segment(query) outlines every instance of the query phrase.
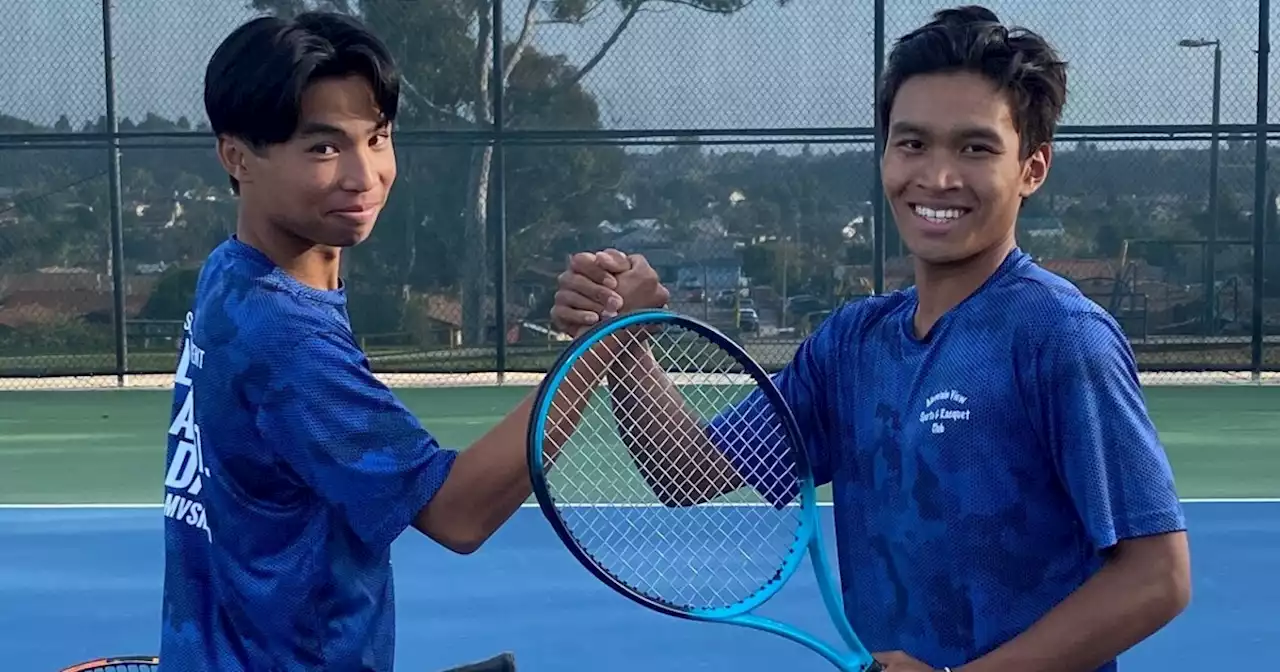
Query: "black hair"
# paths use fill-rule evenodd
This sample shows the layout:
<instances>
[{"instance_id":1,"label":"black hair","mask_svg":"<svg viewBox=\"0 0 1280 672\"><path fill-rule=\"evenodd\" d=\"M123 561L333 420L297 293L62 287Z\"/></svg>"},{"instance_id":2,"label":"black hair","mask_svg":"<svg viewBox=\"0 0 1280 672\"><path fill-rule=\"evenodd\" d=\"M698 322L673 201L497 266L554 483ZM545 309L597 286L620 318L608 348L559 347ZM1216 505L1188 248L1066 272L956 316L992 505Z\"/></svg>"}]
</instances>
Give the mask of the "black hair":
<instances>
[{"instance_id":1,"label":"black hair","mask_svg":"<svg viewBox=\"0 0 1280 672\"><path fill-rule=\"evenodd\" d=\"M256 148L283 143L293 136L300 121L302 97L307 87L319 79L357 75L365 77L373 88L374 99L386 122L394 122L398 110L401 84L398 69L386 45L356 19L344 14L328 12L305 12L291 19L269 16L255 18L238 27L217 47L206 69L204 96L206 111L214 134L236 137ZM239 183L232 177L231 186L238 193Z\"/></svg>"},{"instance_id":2,"label":"black hair","mask_svg":"<svg viewBox=\"0 0 1280 672\"><path fill-rule=\"evenodd\" d=\"M1041 146L1052 141L1066 101L1067 86L1066 63L1040 34L1021 27L1008 28L1001 24L995 13L984 7L970 5L936 12L929 23L899 38L890 53L882 80L879 115L882 129L887 127L895 96L904 82L914 76L950 72L972 72L982 75L999 87L1008 97L1020 139L1020 155L1023 159Z\"/></svg>"}]
</instances>

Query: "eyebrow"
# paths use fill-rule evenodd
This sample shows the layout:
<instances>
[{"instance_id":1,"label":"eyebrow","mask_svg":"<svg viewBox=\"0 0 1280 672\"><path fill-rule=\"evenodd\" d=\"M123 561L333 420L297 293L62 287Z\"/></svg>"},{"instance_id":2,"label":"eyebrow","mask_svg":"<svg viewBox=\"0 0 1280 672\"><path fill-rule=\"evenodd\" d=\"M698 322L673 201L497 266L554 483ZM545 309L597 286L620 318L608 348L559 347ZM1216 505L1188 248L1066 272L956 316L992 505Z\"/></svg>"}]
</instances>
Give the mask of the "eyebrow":
<instances>
[{"instance_id":1,"label":"eyebrow","mask_svg":"<svg viewBox=\"0 0 1280 672\"><path fill-rule=\"evenodd\" d=\"M336 126L321 122L306 122L299 127L297 134L299 137L320 136L347 136L346 131ZM390 121L383 121L374 126L374 132L390 127Z\"/></svg>"},{"instance_id":2,"label":"eyebrow","mask_svg":"<svg viewBox=\"0 0 1280 672\"><path fill-rule=\"evenodd\" d=\"M298 129L298 136L335 135L346 135L343 130L335 126L319 122L306 122Z\"/></svg>"},{"instance_id":3,"label":"eyebrow","mask_svg":"<svg viewBox=\"0 0 1280 672\"><path fill-rule=\"evenodd\" d=\"M965 140L983 140L994 144L1002 141L1000 135L989 128L978 126L963 126L948 135ZM894 123L891 127L891 134L903 134L928 136L935 135L922 126L911 122L900 122Z\"/></svg>"}]
</instances>

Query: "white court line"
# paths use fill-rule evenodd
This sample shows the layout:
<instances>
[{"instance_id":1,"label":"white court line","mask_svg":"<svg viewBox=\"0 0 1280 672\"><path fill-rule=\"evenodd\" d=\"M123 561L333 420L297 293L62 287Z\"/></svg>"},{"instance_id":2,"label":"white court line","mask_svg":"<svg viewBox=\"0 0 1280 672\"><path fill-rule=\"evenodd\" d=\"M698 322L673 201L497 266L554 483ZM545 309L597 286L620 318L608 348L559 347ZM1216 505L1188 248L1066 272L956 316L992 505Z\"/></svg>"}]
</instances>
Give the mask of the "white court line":
<instances>
[{"instance_id":1,"label":"white court line","mask_svg":"<svg viewBox=\"0 0 1280 672\"><path fill-rule=\"evenodd\" d=\"M63 510L86 509L159 509L163 508L163 503L65 503L27 504L20 503L16 504L0 504L0 510Z\"/></svg>"},{"instance_id":2,"label":"white court line","mask_svg":"<svg viewBox=\"0 0 1280 672\"><path fill-rule=\"evenodd\" d=\"M173 387L174 373L158 374L127 374L122 382L113 375L56 376L21 378L0 378L0 391L23 390L60 391L85 390L167 390ZM403 374L374 372L375 377L390 387L398 389L414 388L501 387L529 387L538 385L544 378L543 373L507 372L500 376L495 372L453 373L409 373ZM1256 380L1249 371L1207 372L1174 372L1139 372L1139 380L1145 386L1198 386L1211 385L1234 386L1280 386L1280 372L1263 372ZM680 383L687 384L701 382L707 385L706 374L674 374ZM738 382L747 383L747 377L739 375Z\"/></svg>"},{"instance_id":3,"label":"white court line","mask_svg":"<svg viewBox=\"0 0 1280 672\"><path fill-rule=\"evenodd\" d=\"M1184 498L1179 500L1183 503L1191 503L1200 504L1205 503L1209 504L1222 503L1280 503L1280 498L1261 497L1255 498Z\"/></svg>"},{"instance_id":4,"label":"white court line","mask_svg":"<svg viewBox=\"0 0 1280 672\"><path fill-rule=\"evenodd\" d=\"M163 503L51 503L47 504L0 504L0 510L98 510L163 509ZM1185 504L1280 504L1280 498L1259 497L1257 498L1184 498L1179 501ZM569 506L575 508L606 508L659 507L663 505L657 504L616 505L607 504ZM741 504L717 503L710 506L734 507L770 506L763 503L747 503ZM526 509L539 508L537 503L524 503L519 508ZM831 508L832 502L820 502L816 504L820 508Z\"/></svg>"}]
</instances>

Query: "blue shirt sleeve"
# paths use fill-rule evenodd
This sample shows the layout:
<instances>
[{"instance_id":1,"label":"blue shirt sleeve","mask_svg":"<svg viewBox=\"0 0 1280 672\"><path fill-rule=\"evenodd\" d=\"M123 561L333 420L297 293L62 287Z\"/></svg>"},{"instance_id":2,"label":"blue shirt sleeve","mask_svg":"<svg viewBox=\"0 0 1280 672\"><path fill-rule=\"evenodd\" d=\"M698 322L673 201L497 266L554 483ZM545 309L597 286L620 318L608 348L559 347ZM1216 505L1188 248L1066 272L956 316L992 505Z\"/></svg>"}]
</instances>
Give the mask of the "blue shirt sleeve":
<instances>
[{"instance_id":1,"label":"blue shirt sleeve","mask_svg":"<svg viewBox=\"0 0 1280 672\"><path fill-rule=\"evenodd\" d=\"M809 337L802 342L790 363L771 378L794 417L817 487L830 483L833 473L831 441L838 437L830 425L833 416L829 410L828 389L830 377L835 375L834 356L840 345L839 335L851 317L852 306L847 306L832 315ZM744 480L766 499L776 506L785 505L797 495L798 483L795 479L793 447L786 443L786 434L781 430L780 417L761 391L757 389L736 405L721 412L708 423L707 434L713 444L724 453Z\"/></svg>"},{"instance_id":2,"label":"blue shirt sleeve","mask_svg":"<svg viewBox=\"0 0 1280 672\"><path fill-rule=\"evenodd\" d=\"M364 354L350 338L341 334L320 333L294 346L291 357L272 373L258 410L257 425L262 435L311 489L330 505L365 543L377 549L388 546L403 532L444 483L457 453L443 449L418 420L369 369Z\"/></svg>"},{"instance_id":3,"label":"blue shirt sleeve","mask_svg":"<svg viewBox=\"0 0 1280 672\"><path fill-rule=\"evenodd\" d=\"M1184 513L1176 492L1172 469L1146 408L1133 353L1125 335L1111 317L1096 313L1075 313L1055 329L1041 349L1037 366L1040 386L1042 430L1079 517L1097 550L1107 549L1123 539L1185 530Z\"/></svg>"}]
</instances>

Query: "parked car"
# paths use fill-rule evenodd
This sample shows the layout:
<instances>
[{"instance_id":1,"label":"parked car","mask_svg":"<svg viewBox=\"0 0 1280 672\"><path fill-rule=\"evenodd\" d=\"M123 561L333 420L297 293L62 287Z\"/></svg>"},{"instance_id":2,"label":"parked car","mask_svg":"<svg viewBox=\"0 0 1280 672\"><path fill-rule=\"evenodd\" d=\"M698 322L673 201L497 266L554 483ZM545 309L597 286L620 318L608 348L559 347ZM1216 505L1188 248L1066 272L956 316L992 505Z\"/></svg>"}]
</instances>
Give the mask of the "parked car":
<instances>
[{"instance_id":1,"label":"parked car","mask_svg":"<svg viewBox=\"0 0 1280 672\"><path fill-rule=\"evenodd\" d=\"M687 278L678 284L683 300L687 302L700 303L706 299L704 288L700 280L691 278Z\"/></svg>"}]
</instances>

